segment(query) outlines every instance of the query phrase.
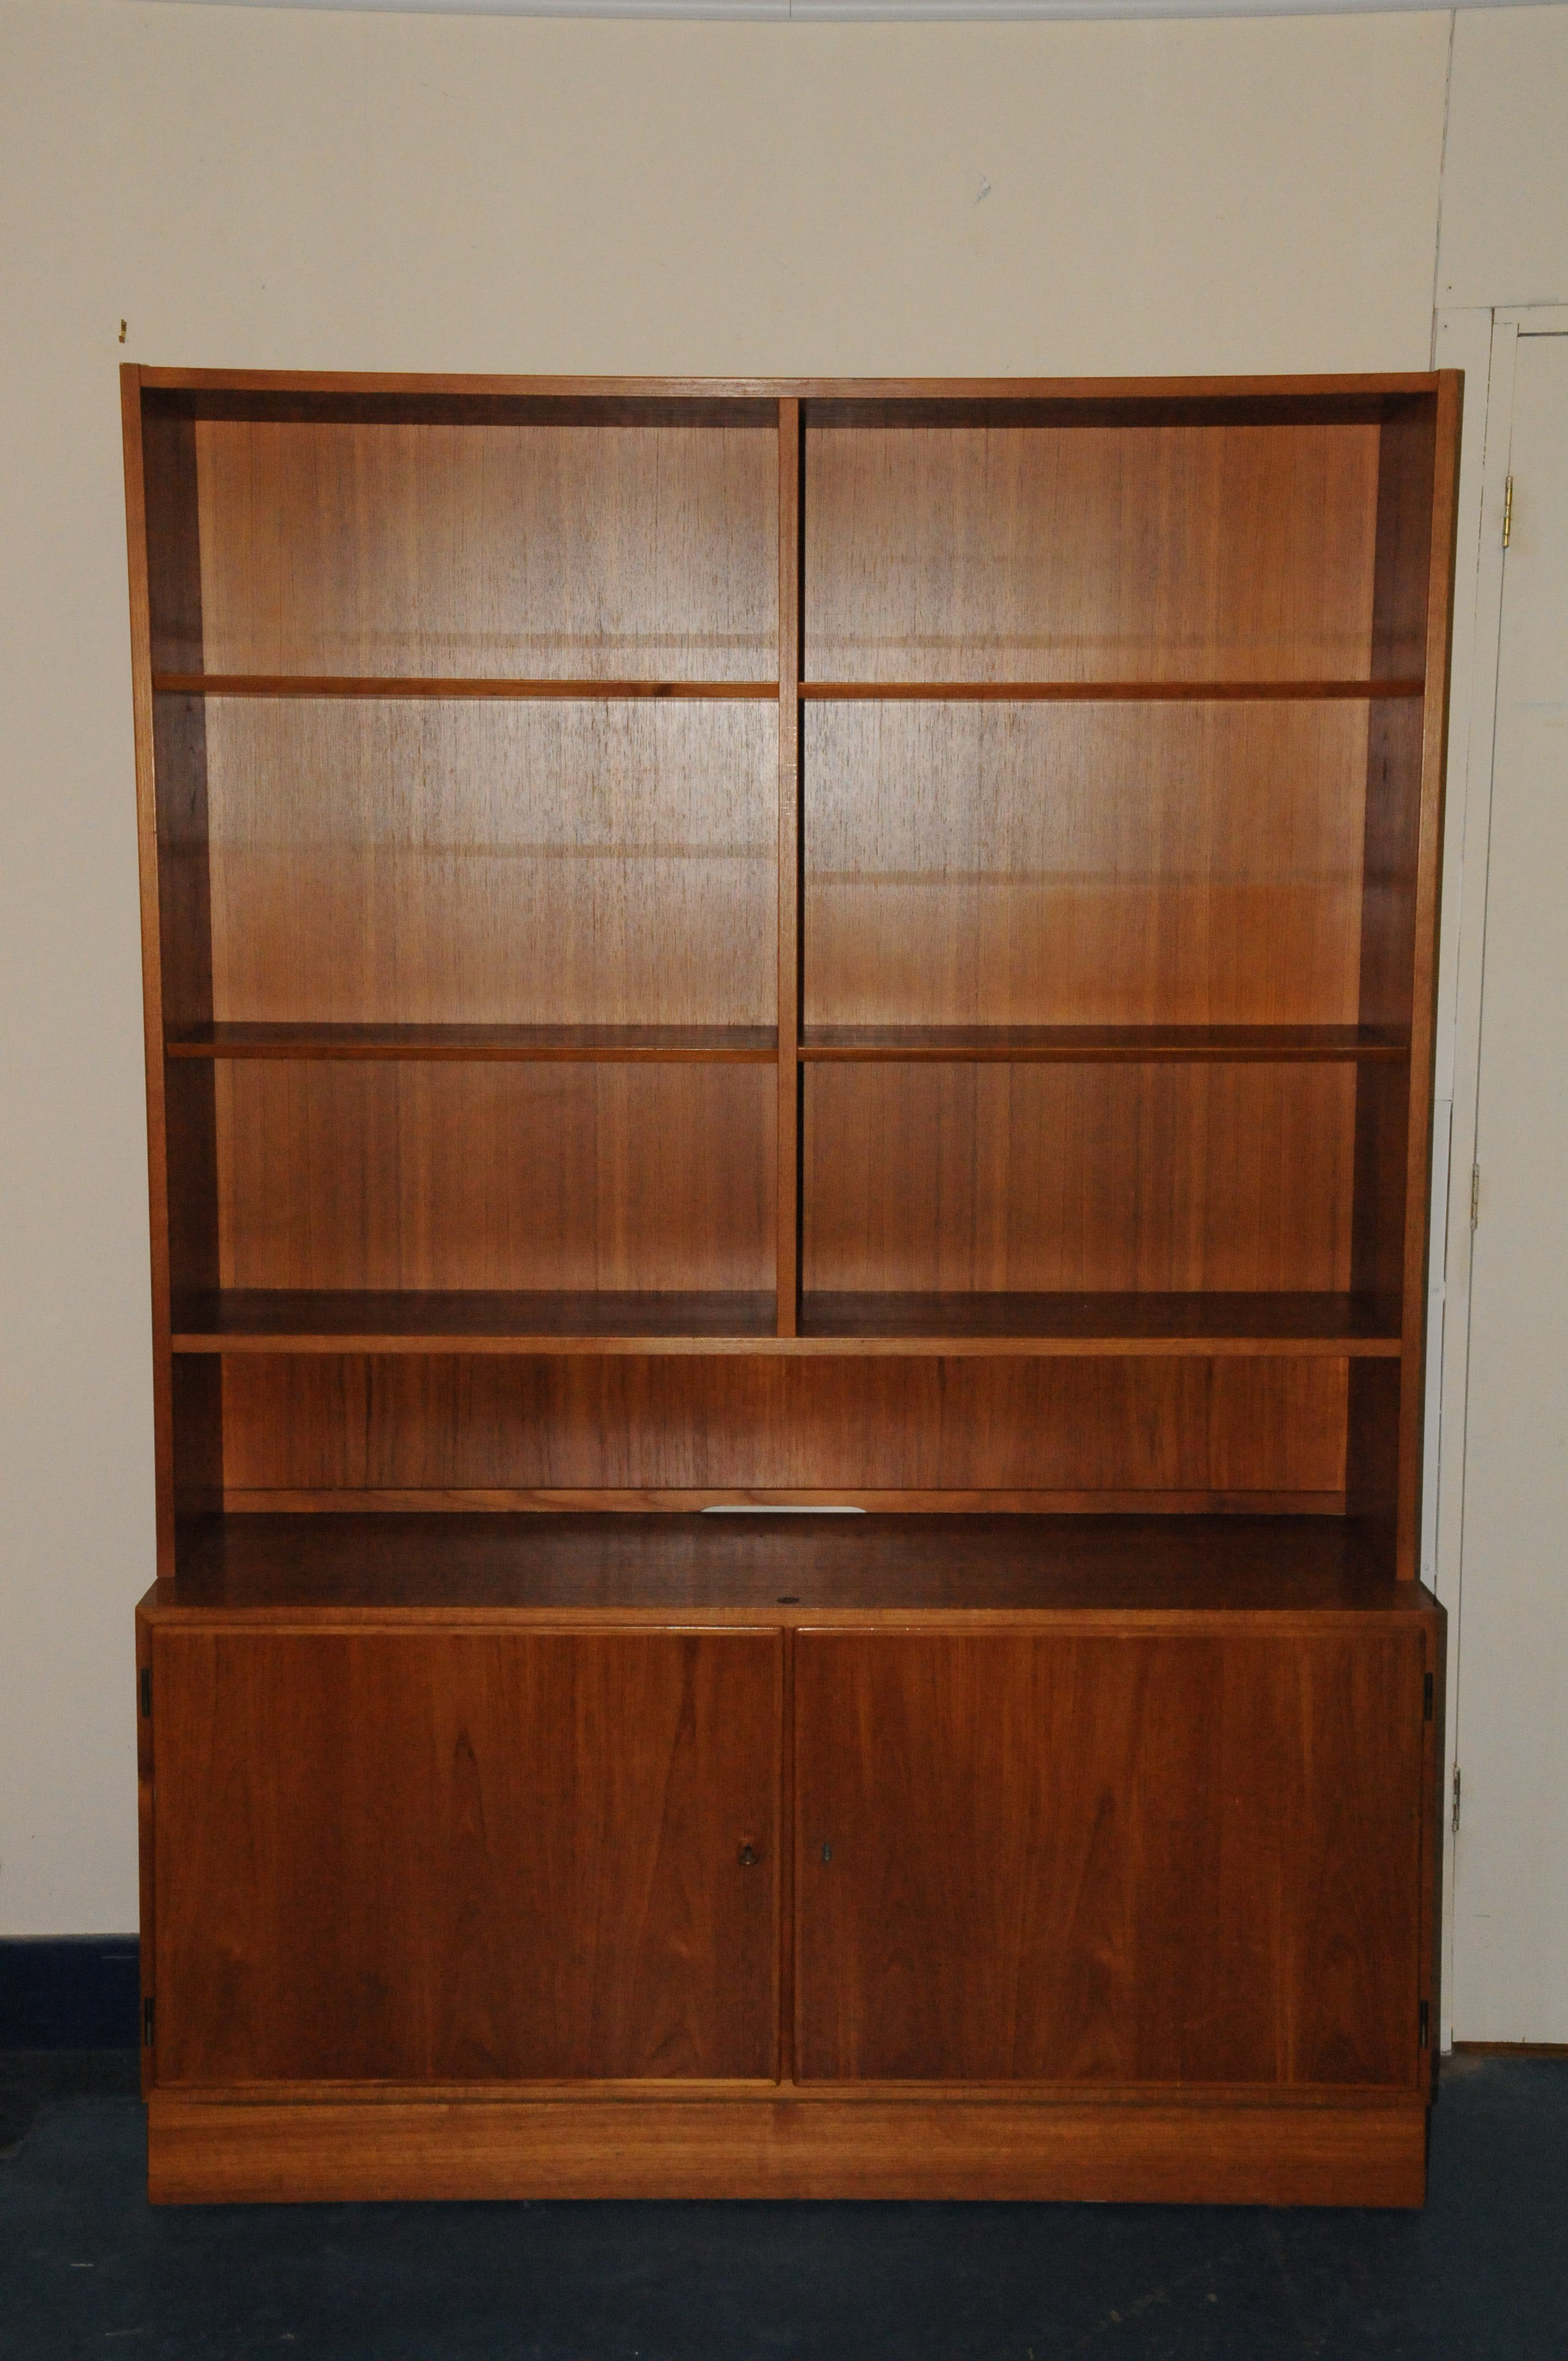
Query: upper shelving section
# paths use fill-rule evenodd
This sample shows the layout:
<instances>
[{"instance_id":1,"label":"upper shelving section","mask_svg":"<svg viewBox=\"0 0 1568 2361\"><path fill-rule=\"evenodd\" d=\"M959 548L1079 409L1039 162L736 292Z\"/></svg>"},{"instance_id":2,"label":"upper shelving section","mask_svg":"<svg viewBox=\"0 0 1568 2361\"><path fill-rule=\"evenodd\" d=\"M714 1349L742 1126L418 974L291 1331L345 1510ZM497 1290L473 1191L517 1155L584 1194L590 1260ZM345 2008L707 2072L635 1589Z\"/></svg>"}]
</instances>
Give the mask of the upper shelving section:
<instances>
[{"instance_id":1,"label":"upper shelving section","mask_svg":"<svg viewBox=\"0 0 1568 2361\"><path fill-rule=\"evenodd\" d=\"M125 371L148 1025L164 1469L160 1533L189 1508L477 1499L864 1497L876 1502L1367 1510L1410 1555L1431 1059L1431 957L1457 383L1444 377L1104 382L398 379Z\"/></svg>"}]
</instances>

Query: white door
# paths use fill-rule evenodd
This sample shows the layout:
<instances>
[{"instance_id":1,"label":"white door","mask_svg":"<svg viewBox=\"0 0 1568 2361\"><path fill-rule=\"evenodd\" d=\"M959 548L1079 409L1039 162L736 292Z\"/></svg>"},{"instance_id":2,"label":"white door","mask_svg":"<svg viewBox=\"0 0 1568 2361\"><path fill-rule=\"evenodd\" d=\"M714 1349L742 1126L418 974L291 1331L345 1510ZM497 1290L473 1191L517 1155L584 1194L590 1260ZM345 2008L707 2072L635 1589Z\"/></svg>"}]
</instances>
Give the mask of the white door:
<instances>
[{"instance_id":1,"label":"white door","mask_svg":"<svg viewBox=\"0 0 1568 2361\"><path fill-rule=\"evenodd\" d=\"M1463 1608L1455 1752L1463 1782L1454 1861L1453 2030L1458 2040L1568 2043L1568 335L1521 335L1517 345L1508 466L1513 480L1510 536L1504 562L1485 939L1477 1127L1478 1219L1473 1251L1463 1530Z\"/></svg>"}]
</instances>

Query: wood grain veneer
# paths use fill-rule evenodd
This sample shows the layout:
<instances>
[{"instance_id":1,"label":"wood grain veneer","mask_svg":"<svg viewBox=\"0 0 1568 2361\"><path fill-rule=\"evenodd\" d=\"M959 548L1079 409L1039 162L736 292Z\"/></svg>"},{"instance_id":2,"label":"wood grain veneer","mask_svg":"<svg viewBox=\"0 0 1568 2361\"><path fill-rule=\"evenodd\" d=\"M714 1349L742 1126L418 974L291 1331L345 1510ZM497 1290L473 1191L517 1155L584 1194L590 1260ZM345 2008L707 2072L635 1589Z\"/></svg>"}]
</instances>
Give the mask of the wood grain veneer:
<instances>
[{"instance_id":1,"label":"wood grain veneer","mask_svg":"<svg viewBox=\"0 0 1568 2361\"><path fill-rule=\"evenodd\" d=\"M1459 404L1454 376L1149 381L493 379L130 369L122 372L145 973L159 1581L137 1614L138 1763L150 2189L160 2199L691 2194L1420 2203L1437 2003L1443 1616L1417 1581L1435 944Z\"/></svg>"},{"instance_id":2,"label":"wood grain veneer","mask_svg":"<svg viewBox=\"0 0 1568 2361\"><path fill-rule=\"evenodd\" d=\"M474 2081L641 2076L766 2078L775 2067L780 1644L773 1635L241 1634L185 1628L154 1631L151 1668L159 1700L156 1840L160 1879L157 1961L159 2087L309 2080ZM737 1862L745 1840L760 1856L755 1869Z\"/></svg>"},{"instance_id":3,"label":"wood grain veneer","mask_svg":"<svg viewBox=\"0 0 1568 2361\"><path fill-rule=\"evenodd\" d=\"M1341 1290L1349 1285L1356 1078L1352 1066L813 1064L806 1074L804 1145L804 1281L808 1291Z\"/></svg>"},{"instance_id":4,"label":"wood grain veneer","mask_svg":"<svg viewBox=\"0 0 1568 2361\"><path fill-rule=\"evenodd\" d=\"M777 712L771 705L241 702L206 708L206 829L212 906L212 1016L220 1022L773 1025L775 1018Z\"/></svg>"},{"instance_id":5,"label":"wood grain veneer","mask_svg":"<svg viewBox=\"0 0 1568 2361\"><path fill-rule=\"evenodd\" d=\"M718 681L641 678L437 675L331 675L159 671L153 675L154 693L208 699L243 697L274 699L576 701L661 700L691 701L773 701L779 691L774 680Z\"/></svg>"},{"instance_id":6,"label":"wood grain veneer","mask_svg":"<svg viewBox=\"0 0 1568 2361\"><path fill-rule=\"evenodd\" d=\"M1430 373L1357 372L1122 379L718 377L316 371L169 367L140 364L121 371L144 388L148 405L175 416L398 419L427 406L445 418L628 423L690 420L770 426L777 399L795 398L810 404L812 414L886 423L913 411L948 419L980 405L983 416L1097 422L1243 414L1278 423L1375 422L1431 396L1437 379Z\"/></svg>"},{"instance_id":7,"label":"wood grain veneer","mask_svg":"<svg viewBox=\"0 0 1568 2361\"><path fill-rule=\"evenodd\" d=\"M542 1353L632 1356L716 1353L750 1358L991 1357L1398 1358L1402 1349L1398 1304L1387 1299L1339 1293L1163 1292L1146 1290L1122 1293L905 1292L814 1293L801 1298L796 1333L778 1336L765 1294L587 1289L576 1291L253 1290L192 1291L173 1299L172 1350L177 1356L362 1353L381 1356Z\"/></svg>"},{"instance_id":8,"label":"wood grain veneer","mask_svg":"<svg viewBox=\"0 0 1568 2361\"><path fill-rule=\"evenodd\" d=\"M1420 2206L1425 2191L1425 2108L1346 2104L1288 2109L1117 2101L1083 2104L934 2098L790 2103L780 2094L697 2100L371 2101L283 2102L156 2092L149 2108L149 2190L155 2203L378 2199L689 2198L1061 2201Z\"/></svg>"},{"instance_id":9,"label":"wood grain veneer","mask_svg":"<svg viewBox=\"0 0 1568 2361\"><path fill-rule=\"evenodd\" d=\"M801 559L802 436L799 403L786 399L779 405L777 479L779 579L777 860L777 1018L778 1038L776 1327L780 1337L795 1333L800 1283L800 1104L797 1047L801 1019L803 933L801 755L800 706L795 691L800 671L803 585Z\"/></svg>"},{"instance_id":10,"label":"wood grain veneer","mask_svg":"<svg viewBox=\"0 0 1568 2361\"><path fill-rule=\"evenodd\" d=\"M278 424L202 421L195 429L201 494L203 669L220 674L429 675L747 679L775 678L776 522L773 452L764 434L703 426ZM159 669L193 669L154 652Z\"/></svg>"},{"instance_id":11,"label":"wood grain veneer","mask_svg":"<svg viewBox=\"0 0 1568 2361\"><path fill-rule=\"evenodd\" d=\"M853 681L802 680L798 690L803 702L886 702L1074 703L1370 701L1400 697L1421 698L1425 685L1420 675L1330 679L1289 678L1273 681L1205 676L1182 680L1092 678L1074 681L1006 680L1002 681L874 679Z\"/></svg>"},{"instance_id":12,"label":"wood grain veneer","mask_svg":"<svg viewBox=\"0 0 1568 2361\"><path fill-rule=\"evenodd\" d=\"M1343 1024L1379 1020L1359 1002L1367 712L1354 704L810 705L805 709L806 1025Z\"/></svg>"},{"instance_id":13,"label":"wood grain veneer","mask_svg":"<svg viewBox=\"0 0 1568 2361\"><path fill-rule=\"evenodd\" d=\"M1056 1026L978 1025L969 1026L839 1025L808 1027L799 1048L802 1061L916 1062L1193 1062L1281 1064L1300 1061L1401 1062L1409 1058L1408 1036L1395 1026L1201 1026L1197 1025Z\"/></svg>"},{"instance_id":14,"label":"wood grain veneer","mask_svg":"<svg viewBox=\"0 0 1568 2361\"><path fill-rule=\"evenodd\" d=\"M170 1060L363 1060L552 1062L756 1063L774 1067L777 1058L776 1028L741 1026L631 1026L352 1025L224 1023L193 1027L167 1040L166 1052ZM1287 1055L1398 1056L1376 1040L1340 1051L1304 1045Z\"/></svg>"},{"instance_id":15,"label":"wood grain veneer","mask_svg":"<svg viewBox=\"0 0 1568 2361\"><path fill-rule=\"evenodd\" d=\"M1415 1628L1374 1638L901 1634L802 1631L795 1648L798 2074L802 2080L1311 2085L1416 2090L1422 1718L1423 1637Z\"/></svg>"},{"instance_id":16,"label":"wood grain veneer","mask_svg":"<svg viewBox=\"0 0 1568 2361\"><path fill-rule=\"evenodd\" d=\"M142 939L154 1366L153 1405L159 1565L172 1571L176 1519L221 1499L221 1371L176 1370L170 1351L170 1290L212 1285L216 1276L217 1218L213 1091L206 1076L169 1077L161 1053L165 1027L204 1021L212 1011L211 925L207 874L204 732L201 715L185 715L160 728L149 680L155 632L200 630L200 577L194 544L194 431L188 421L143 417L135 372L122 379Z\"/></svg>"},{"instance_id":17,"label":"wood grain veneer","mask_svg":"<svg viewBox=\"0 0 1568 2361\"><path fill-rule=\"evenodd\" d=\"M748 1064L243 1061L216 1066L220 1268L223 1285L242 1290L762 1290L773 1283L775 1089L769 1069Z\"/></svg>"},{"instance_id":18,"label":"wood grain veneer","mask_svg":"<svg viewBox=\"0 0 1568 2361\"><path fill-rule=\"evenodd\" d=\"M812 588L805 644L807 678L1126 679L1332 677L1368 673L1378 430L1369 427L886 427L807 426L806 571Z\"/></svg>"},{"instance_id":19,"label":"wood grain veneer","mask_svg":"<svg viewBox=\"0 0 1568 2361\"><path fill-rule=\"evenodd\" d=\"M822 1618L1037 1617L1058 1630L1176 1631L1349 1633L1376 1624L1434 1631L1442 1613L1426 1589L1392 1579L1371 1526L1341 1517L929 1515L605 1514L544 1512L510 1515L242 1514L198 1520L181 1530L179 1578L159 1582L141 1604L143 1625L230 1620L385 1616L411 1618L571 1616L607 1609L630 1615L739 1614L780 1629Z\"/></svg>"},{"instance_id":20,"label":"wood grain veneer","mask_svg":"<svg viewBox=\"0 0 1568 2361\"><path fill-rule=\"evenodd\" d=\"M556 1490L689 1491L735 1498L757 1491L823 1497L1000 1493L1102 1495L1126 1508L1143 1489L1164 1495L1343 1495L1346 1360L1329 1356L1226 1357L813 1356L439 1354L236 1355L224 1360L224 1480L233 1493L468 1493L491 1497Z\"/></svg>"},{"instance_id":21,"label":"wood grain veneer","mask_svg":"<svg viewBox=\"0 0 1568 2361\"><path fill-rule=\"evenodd\" d=\"M1456 529L1460 379L1448 372L1431 405L1382 425L1380 442L1374 642L1377 656L1393 665L1421 653L1430 692L1419 708L1382 703L1370 709L1360 997L1363 1021L1411 1024L1412 1057L1406 1086L1363 1078L1358 1085L1354 1260L1359 1284L1397 1289L1402 1303L1403 1345L1399 1376L1359 1377L1352 1390L1349 1438L1350 1485L1358 1510L1382 1519L1404 1577L1413 1578L1419 1565L1422 1393L1425 1350L1439 880Z\"/></svg>"},{"instance_id":22,"label":"wood grain veneer","mask_svg":"<svg viewBox=\"0 0 1568 2361\"><path fill-rule=\"evenodd\" d=\"M1139 1356L1397 1358L1397 1311L1387 1299L1332 1292L1158 1291L1027 1293L985 1289L968 1293L816 1292L803 1299L802 1334L811 1345L852 1339L869 1351L900 1343L908 1350L983 1351L1105 1357Z\"/></svg>"}]
</instances>

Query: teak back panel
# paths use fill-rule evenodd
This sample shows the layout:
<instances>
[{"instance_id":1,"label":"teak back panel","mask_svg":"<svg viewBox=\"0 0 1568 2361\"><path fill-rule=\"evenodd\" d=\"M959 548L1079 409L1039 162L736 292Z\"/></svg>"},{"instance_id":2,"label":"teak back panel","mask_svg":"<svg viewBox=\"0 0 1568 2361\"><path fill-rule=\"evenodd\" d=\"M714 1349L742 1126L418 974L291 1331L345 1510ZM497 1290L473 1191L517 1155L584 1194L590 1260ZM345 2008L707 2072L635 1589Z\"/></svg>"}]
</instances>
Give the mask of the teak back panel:
<instances>
[{"instance_id":1,"label":"teak back panel","mask_svg":"<svg viewBox=\"0 0 1568 2361\"><path fill-rule=\"evenodd\" d=\"M798 2075L804 2080L1028 2080L1075 2083L1418 2086L1424 1640L1416 1629L1373 1637L1025 1637L802 1632L795 1661Z\"/></svg>"},{"instance_id":2,"label":"teak back panel","mask_svg":"<svg viewBox=\"0 0 1568 2361\"><path fill-rule=\"evenodd\" d=\"M450 1505L526 1506L526 1494L708 1494L718 1498L778 1491L883 1505L941 1506L940 1498L1031 1496L1024 1505L1218 1506L1251 1499L1299 1509L1341 1506L1344 1480L1346 1363L1335 1358L816 1360L396 1356L234 1356L224 1365L225 1474L233 1507L289 1505L280 1495L314 1495L322 1505Z\"/></svg>"},{"instance_id":3,"label":"teak back panel","mask_svg":"<svg viewBox=\"0 0 1568 2361\"><path fill-rule=\"evenodd\" d=\"M159 2082L198 2086L313 2078L440 2082L634 2077L764 2078L776 2071L781 1642L777 1632L506 1634L425 1630L394 1634L159 1631L151 1666L159 1701L156 1823Z\"/></svg>"},{"instance_id":4,"label":"teak back panel","mask_svg":"<svg viewBox=\"0 0 1568 2361\"><path fill-rule=\"evenodd\" d=\"M223 1065L217 1085L221 1284L236 1289L764 1290L773 1287L775 1093L773 1069L762 1066L257 1061Z\"/></svg>"},{"instance_id":5,"label":"teak back panel","mask_svg":"<svg viewBox=\"0 0 1568 2361\"><path fill-rule=\"evenodd\" d=\"M774 437L754 428L202 422L196 427L203 572L201 650L170 646L161 669L265 674L762 680L777 677L777 517Z\"/></svg>"},{"instance_id":6,"label":"teak back panel","mask_svg":"<svg viewBox=\"0 0 1568 2361\"><path fill-rule=\"evenodd\" d=\"M1370 651L1379 430L1368 425L1228 425L815 428L806 433L805 654L807 679L980 680L1318 679L1364 675Z\"/></svg>"},{"instance_id":7,"label":"teak back panel","mask_svg":"<svg viewBox=\"0 0 1568 2361\"><path fill-rule=\"evenodd\" d=\"M806 1070L803 1184L805 1285L826 1290L1339 1290L1349 1286L1355 1089L1352 1066L821 1064Z\"/></svg>"},{"instance_id":8,"label":"teak back panel","mask_svg":"<svg viewBox=\"0 0 1568 2361\"><path fill-rule=\"evenodd\" d=\"M805 709L805 1021L808 1024L1350 1024L1359 1017L1367 727L1365 704L1336 702L1054 705L809 703Z\"/></svg>"},{"instance_id":9,"label":"teak back panel","mask_svg":"<svg viewBox=\"0 0 1568 2361\"><path fill-rule=\"evenodd\" d=\"M207 704L205 805L210 866L212 1014L219 1022L773 1025L776 1007L776 707L766 703L345 701L213 698Z\"/></svg>"}]
</instances>

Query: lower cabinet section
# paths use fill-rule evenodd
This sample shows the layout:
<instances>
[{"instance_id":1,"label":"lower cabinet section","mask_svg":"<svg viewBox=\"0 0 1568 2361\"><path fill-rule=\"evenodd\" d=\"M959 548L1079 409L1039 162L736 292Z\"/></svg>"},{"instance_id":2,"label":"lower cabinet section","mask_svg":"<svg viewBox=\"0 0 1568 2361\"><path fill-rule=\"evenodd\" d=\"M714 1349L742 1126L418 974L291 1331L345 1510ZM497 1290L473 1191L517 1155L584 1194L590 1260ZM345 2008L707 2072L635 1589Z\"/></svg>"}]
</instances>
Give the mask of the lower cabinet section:
<instances>
[{"instance_id":1,"label":"lower cabinet section","mask_svg":"<svg viewBox=\"0 0 1568 2361\"><path fill-rule=\"evenodd\" d=\"M144 1892L148 1903L150 2183L158 2199L605 2195L986 2196L1414 2204L1424 2191L1434 1741L1427 1713L1441 1631L1430 1615L1127 1619L801 1628L539 1628L520 1619L367 1614L213 1619L153 1611L144 1621Z\"/></svg>"},{"instance_id":2,"label":"lower cabinet section","mask_svg":"<svg viewBox=\"0 0 1568 2361\"><path fill-rule=\"evenodd\" d=\"M1372 1638L800 1634L795 1665L797 1861L797 2074L804 2080L1345 2087L1414 2092L1418 2080L1424 1649L1419 1629Z\"/></svg>"},{"instance_id":3,"label":"lower cabinet section","mask_svg":"<svg viewBox=\"0 0 1568 2361\"><path fill-rule=\"evenodd\" d=\"M777 2074L781 1634L462 1632L431 1628L364 1632L159 1632L154 1643L157 2074L160 2088L288 2081L455 2084L658 2077L769 2080Z\"/></svg>"}]
</instances>

